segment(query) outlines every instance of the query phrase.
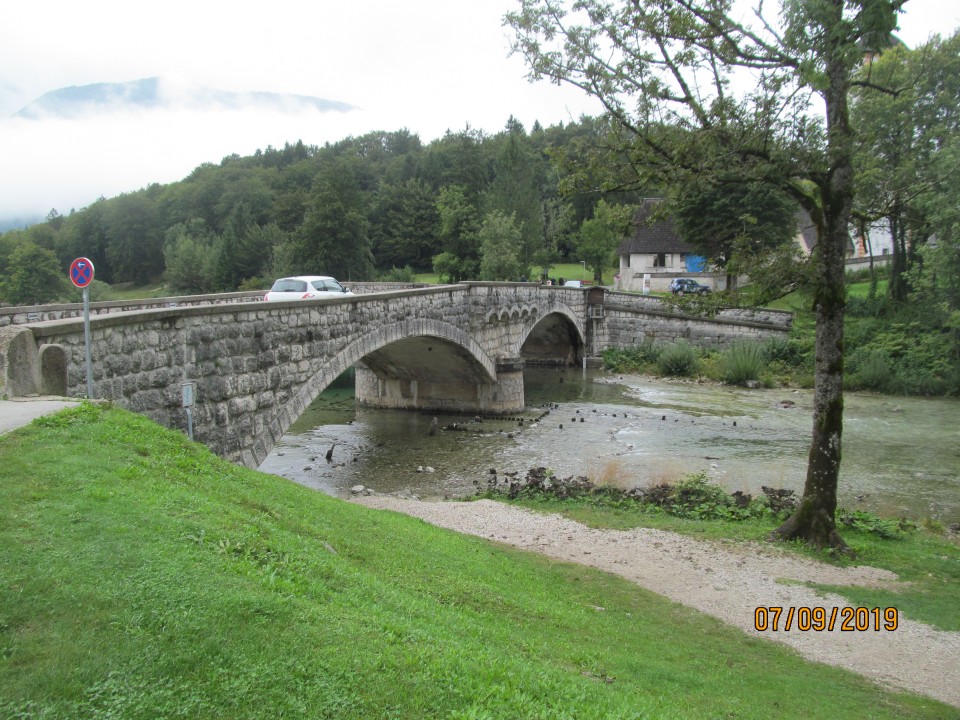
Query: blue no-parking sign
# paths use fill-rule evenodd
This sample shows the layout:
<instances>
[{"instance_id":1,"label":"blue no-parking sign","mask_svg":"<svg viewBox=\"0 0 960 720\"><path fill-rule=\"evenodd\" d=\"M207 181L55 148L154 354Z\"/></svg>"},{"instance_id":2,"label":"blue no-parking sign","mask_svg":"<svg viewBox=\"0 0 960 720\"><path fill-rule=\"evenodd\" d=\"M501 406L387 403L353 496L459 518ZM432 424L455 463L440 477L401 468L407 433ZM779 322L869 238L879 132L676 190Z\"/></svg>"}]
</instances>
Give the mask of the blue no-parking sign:
<instances>
[{"instance_id":1,"label":"blue no-parking sign","mask_svg":"<svg viewBox=\"0 0 960 720\"><path fill-rule=\"evenodd\" d=\"M77 287L82 289L88 287L94 278L94 268L93 263L87 258L81 257L74 260L71 264L69 270L69 277L72 283Z\"/></svg>"}]
</instances>

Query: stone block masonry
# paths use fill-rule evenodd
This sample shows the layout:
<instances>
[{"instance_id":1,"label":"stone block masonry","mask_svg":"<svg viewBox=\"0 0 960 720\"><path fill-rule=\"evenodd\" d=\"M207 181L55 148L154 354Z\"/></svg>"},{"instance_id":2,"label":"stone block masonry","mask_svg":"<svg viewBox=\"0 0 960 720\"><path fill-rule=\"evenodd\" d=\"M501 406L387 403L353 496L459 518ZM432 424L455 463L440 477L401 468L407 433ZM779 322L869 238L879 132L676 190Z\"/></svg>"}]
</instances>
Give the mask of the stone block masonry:
<instances>
[{"instance_id":1,"label":"stone block masonry","mask_svg":"<svg viewBox=\"0 0 960 720\"><path fill-rule=\"evenodd\" d=\"M724 349L739 341L761 341L775 337L786 338L792 325L793 313L759 309L724 309L714 317L688 315L657 298L623 293L609 293L605 305L603 327L598 341L603 347L623 349L636 346L647 340L666 343L683 340L699 347Z\"/></svg>"}]
</instances>

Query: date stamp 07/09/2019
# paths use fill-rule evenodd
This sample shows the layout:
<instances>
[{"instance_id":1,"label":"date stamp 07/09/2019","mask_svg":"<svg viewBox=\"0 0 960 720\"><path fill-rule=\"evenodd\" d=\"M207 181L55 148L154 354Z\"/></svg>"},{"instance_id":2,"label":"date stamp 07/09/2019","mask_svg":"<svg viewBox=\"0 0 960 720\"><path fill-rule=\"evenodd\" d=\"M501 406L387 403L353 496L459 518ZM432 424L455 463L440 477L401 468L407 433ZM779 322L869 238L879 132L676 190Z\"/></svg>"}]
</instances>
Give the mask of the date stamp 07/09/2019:
<instances>
[{"instance_id":1,"label":"date stamp 07/09/2019","mask_svg":"<svg viewBox=\"0 0 960 720\"><path fill-rule=\"evenodd\" d=\"M812 631L817 632L838 630L845 632L896 631L899 621L899 614L895 607L879 608L855 607L806 607L759 606L754 611L754 627L757 632L798 631L803 632Z\"/></svg>"}]
</instances>

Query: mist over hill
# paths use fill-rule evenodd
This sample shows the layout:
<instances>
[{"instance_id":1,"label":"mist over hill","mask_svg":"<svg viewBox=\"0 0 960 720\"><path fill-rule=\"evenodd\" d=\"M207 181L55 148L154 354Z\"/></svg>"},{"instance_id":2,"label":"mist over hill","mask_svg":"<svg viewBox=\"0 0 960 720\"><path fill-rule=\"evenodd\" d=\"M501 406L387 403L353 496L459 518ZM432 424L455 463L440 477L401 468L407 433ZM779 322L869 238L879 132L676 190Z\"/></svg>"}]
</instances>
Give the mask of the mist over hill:
<instances>
[{"instance_id":1,"label":"mist over hill","mask_svg":"<svg viewBox=\"0 0 960 720\"><path fill-rule=\"evenodd\" d=\"M63 215L94 203L99 197L111 197L156 183L180 181L201 164L220 162L222 158L291 143L323 144L368 129L377 122L370 110L336 100L302 94L252 91L236 92L164 77L152 77L128 82L105 82L60 88L45 93L23 106L11 105L0 119L0 152L6 172L0 174L0 232L40 222L53 208Z\"/></svg>"},{"instance_id":2,"label":"mist over hill","mask_svg":"<svg viewBox=\"0 0 960 720\"><path fill-rule=\"evenodd\" d=\"M46 93L17 111L12 117L36 120L50 117L63 118L75 118L94 113L122 112L135 109L146 110L183 110L204 111L253 109L286 112L297 112L308 110L323 112L348 112L356 108L346 103L311 96L257 91L251 92L233 92L157 77L125 82L107 82L61 88Z\"/></svg>"}]
</instances>

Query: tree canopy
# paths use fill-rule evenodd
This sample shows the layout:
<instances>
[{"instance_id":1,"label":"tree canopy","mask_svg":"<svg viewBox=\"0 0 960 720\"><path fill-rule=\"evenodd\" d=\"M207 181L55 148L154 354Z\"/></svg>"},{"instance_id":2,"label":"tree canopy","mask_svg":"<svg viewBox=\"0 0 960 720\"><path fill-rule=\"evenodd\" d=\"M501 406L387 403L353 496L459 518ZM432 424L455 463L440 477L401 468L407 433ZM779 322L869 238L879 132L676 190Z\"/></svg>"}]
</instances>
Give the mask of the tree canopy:
<instances>
[{"instance_id":1,"label":"tree canopy","mask_svg":"<svg viewBox=\"0 0 960 720\"><path fill-rule=\"evenodd\" d=\"M195 292L267 286L275 276L296 272L327 273L358 281L384 276L406 267L424 273L436 266L449 281L480 278L482 249L481 224L493 212L513 217L520 234L517 243L518 262L526 268L574 259L574 243L581 221L593 215L598 193L564 193L565 170L554 164L553 156L565 149L596 135L592 119L528 131L511 117L501 132L488 134L467 127L425 145L410 131L374 132L318 147L298 143L257 151L251 156L230 155L218 163L204 163L179 182L151 186L98 202L64 216L53 209L43 223L2 235L10 245L28 242L54 252L63 273L73 258L86 255L96 264L98 277L108 282L145 284L163 279L173 290ZM0 287L0 300L10 301Z\"/></svg>"},{"instance_id":2,"label":"tree canopy","mask_svg":"<svg viewBox=\"0 0 960 720\"><path fill-rule=\"evenodd\" d=\"M854 191L854 132L849 111L851 91L858 79L865 49L885 47L903 0L782 0L779 15L765 14L761 4L750 19L742 19L730 0L651 0L642 4L631 0L521 0L519 10L505 17L515 33L515 49L525 57L532 77L569 83L598 98L608 112L605 151L591 169L607 174L606 185L620 188L656 184L678 189L703 181L718 185L766 186L792 197L807 211L818 233L812 291L817 323L814 426L803 496L796 513L776 531L784 538L801 538L819 546L845 547L835 527L836 494L842 453L844 272Z\"/></svg>"}]
</instances>

